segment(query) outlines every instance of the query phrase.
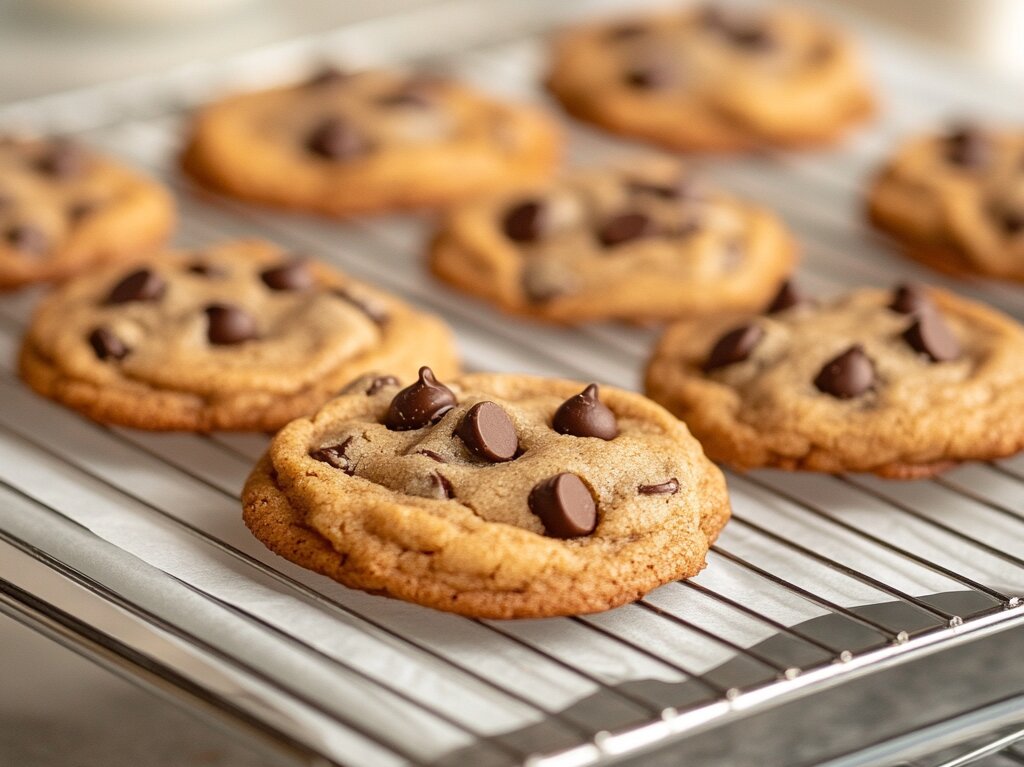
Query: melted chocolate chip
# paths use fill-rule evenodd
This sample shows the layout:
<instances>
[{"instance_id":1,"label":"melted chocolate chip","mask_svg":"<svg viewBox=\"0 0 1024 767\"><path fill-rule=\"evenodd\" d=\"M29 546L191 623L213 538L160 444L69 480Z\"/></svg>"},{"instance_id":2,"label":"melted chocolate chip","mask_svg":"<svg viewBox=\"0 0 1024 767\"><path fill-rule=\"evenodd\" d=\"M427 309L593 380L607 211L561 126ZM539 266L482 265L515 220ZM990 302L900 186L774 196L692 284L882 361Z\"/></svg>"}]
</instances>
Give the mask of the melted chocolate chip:
<instances>
[{"instance_id":1,"label":"melted chocolate chip","mask_svg":"<svg viewBox=\"0 0 1024 767\"><path fill-rule=\"evenodd\" d=\"M656 230L653 222L646 214L638 212L628 212L613 217L606 221L599 229L597 235L601 243L607 247L613 247L636 239L654 234Z\"/></svg>"},{"instance_id":2,"label":"melted chocolate chip","mask_svg":"<svg viewBox=\"0 0 1024 767\"><path fill-rule=\"evenodd\" d=\"M434 451L427 449L418 449L415 454L422 455L434 461L442 464L447 463L447 460L442 456Z\"/></svg>"},{"instance_id":3,"label":"melted chocolate chip","mask_svg":"<svg viewBox=\"0 0 1024 767\"><path fill-rule=\"evenodd\" d=\"M349 459L346 454L346 450L353 440L353 437L349 437L340 443L323 447L310 453L310 456L316 460L327 464L336 469L338 469L351 476L354 470Z\"/></svg>"},{"instance_id":4,"label":"melted chocolate chip","mask_svg":"<svg viewBox=\"0 0 1024 767\"><path fill-rule=\"evenodd\" d=\"M111 359L118 360L122 359L129 353L129 349L115 334L105 327L98 327L87 338L96 355L101 360Z\"/></svg>"},{"instance_id":5,"label":"melted chocolate chip","mask_svg":"<svg viewBox=\"0 0 1024 767\"><path fill-rule=\"evenodd\" d=\"M94 201L84 200L72 204L67 210L67 215L70 223L77 224L94 214L100 207L99 203Z\"/></svg>"},{"instance_id":6,"label":"melted chocolate chip","mask_svg":"<svg viewBox=\"0 0 1024 767\"><path fill-rule=\"evenodd\" d=\"M874 366L860 345L854 345L825 364L815 379L814 384L818 390L840 399L848 399L857 397L869 390L873 386L875 379Z\"/></svg>"},{"instance_id":7,"label":"melted chocolate chip","mask_svg":"<svg viewBox=\"0 0 1024 767\"><path fill-rule=\"evenodd\" d=\"M547 211L545 204L539 200L527 200L514 206L507 211L503 219L502 225L505 235L514 242L527 243L538 241L544 233Z\"/></svg>"},{"instance_id":8,"label":"melted chocolate chip","mask_svg":"<svg viewBox=\"0 0 1024 767\"><path fill-rule=\"evenodd\" d=\"M260 274L260 278L272 291L303 291L311 289L315 284L315 278L306 261L302 259L295 259L280 265L263 270Z\"/></svg>"},{"instance_id":9,"label":"melted chocolate chip","mask_svg":"<svg viewBox=\"0 0 1024 767\"><path fill-rule=\"evenodd\" d=\"M927 312L918 315L916 319L902 335L903 339L917 352L927 357L933 362L951 361L959 358L962 352L961 345L940 315L936 312Z\"/></svg>"},{"instance_id":10,"label":"melted chocolate chip","mask_svg":"<svg viewBox=\"0 0 1024 767\"><path fill-rule=\"evenodd\" d=\"M640 485L637 492L642 495L669 495L677 493L679 489L679 484L677 478L672 478L664 482L656 484Z\"/></svg>"},{"instance_id":11,"label":"melted chocolate chip","mask_svg":"<svg viewBox=\"0 0 1024 767\"><path fill-rule=\"evenodd\" d=\"M116 284L109 294L105 302L109 305L113 305L131 302L156 301L163 297L166 291L166 283L160 275L149 269L143 268L129 274Z\"/></svg>"},{"instance_id":12,"label":"melted chocolate chip","mask_svg":"<svg viewBox=\"0 0 1024 767\"><path fill-rule=\"evenodd\" d=\"M800 304L804 303L805 299L792 281L788 280L782 283L775 296L766 309L764 313L772 314L784 311Z\"/></svg>"},{"instance_id":13,"label":"melted chocolate chip","mask_svg":"<svg viewBox=\"0 0 1024 767\"><path fill-rule=\"evenodd\" d=\"M888 308L894 311L904 314L916 314L931 308L930 299L920 287L911 283L906 283L898 286L894 292L894 297Z\"/></svg>"},{"instance_id":14,"label":"melted chocolate chip","mask_svg":"<svg viewBox=\"0 0 1024 767\"><path fill-rule=\"evenodd\" d=\"M35 166L39 172L57 179L66 179L76 176L84 170L86 158L82 150L76 145L68 141L57 141L45 151L43 155L37 159Z\"/></svg>"},{"instance_id":15,"label":"melted chocolate chip","mask_svg":"<svg viewBox=\"0 0 1024 767\"><path fill-rule=\"evenodd\" d=\"M368 396L372 396L385 387L399 385L399 380L394 376L390 375L375 377L364 393Z\"/></svg>"},{"instance_id":16,"label":"melted chocolate chip","mask_svg":"<svg viewBox=\"0 0 1024 767\"><path fill-rule=\"evenodd\" d=\"M672 84L675 78L672 69L662 64L651 63L644 65L636 66L626 71L624 75L624 81L633 88L643 90L653 90L666 88Z\"/></svg>"},{"instance_id":17,"label":"melted chocolate chip","mask_svg":"<svg viewBox=\"0 0 1024 767\"><path fill-rule=\"evenodd\" d=\"M1002 231L1009 236L1015 236L1024 231L1024 211L1011 209L1007 208L1002 210L997 213L997 221Z\"/></svg>"},{"instance_id":18,"label":"melted chocolate chip","mask_svg":"<svg viewBox=\"0 0 1024 767\"><path fill-rule=\"evenodd\" d=\"M33 254L42 254L48 249L49 241L45 233L37 227L30 224L18 224L11 227L6 231L5 238L9 245L22 253Z\"/></svg>"},{"instance_id":19,"label":"melted chocolate chip","mask_svg":"<svg viewBox=\"0 0 1024 767\"><path fill-rule=\"evenodd\" d=\"M970 169L976 169L988 164L992 150L991 143L985 133L976 127L964 125L954 129L945 137L945 155L948 162L958 166Z\"/></svg>"},{"instance_id":20,"label":"melted chocolate chip","mask_svg":"<svg viewBox=\"0 0 1024 767\"><path fill-rule=\"evenodd\" d=\"M764 330L760 325L750 324L735 328L722 336L713 346L705 363L704 370L709 371L747 360L751 354L764 337Z\"/></svg>"},{"instance_id":21,"label":"melted chocolate chip","mask_svg":"<svg viewBox=\"0 0 1024 767\"><path fill-rule=\"evenodd\" d=\"M200 261L195 261L187 266L187 271L192 274L209 278L221 278L227 276L226 272L223 268Z\"/></svg>"},{"instance_id":22,"label":"melted chocolate chip","mask_svg":"<svg viewBox=\"0 0 1024 767\"><path fill-rule=\"evenodd\" d=\"M445 499L451 499L455 498L455 492L449 480L438 472L434 472L431 476L432 487L436 496Z\"/></svg>"},{"instance_id":23,"label":"melted chocolate chip","mask_svg":"<svg viewBox=\"0 0 1024 767\"><path fill-rule=\"evenodd\" d=\"M333 160L349 159L364 154L369 148L369 143L358 130L345 120L335 117L324 120L307 137L306 146L309 151L322 157Z\"/></svg>"},{"instance_id":24,"label":"melted chocolate chip","mask_svg":"<svg viewBox=\"0 0 1024 767\"><path fill-rule=\"evenodd\" d=\"M615 41L621 41L638 38L647 34L648 28L641 24L628 22L624 22L612 26L606 33L607 39Z\"/></svg>"},{"instance_id":25,"label":"melted chocolate chip","mask_svg":"<svg viewBox=\"0 0 1024 767\"><path fill-rule=\"evenodd\" d=\"M553 416L552 427L557 433L580 437L593 437L605 440L611 440L618 436L617 420L613 412L599 400L599 385L591 383L580 393L571 397L561 404Z\"/></svg>"},{"instance_id":26,"label":"melted chocolate chip","mask_svg":"<svg viewBox=\"0 0 1024 767\"><path fill-rule=\"evenodd\" d=\"M514 424L504 409L495 403L487 401L476 404L464 415L454 432L462 441L470 452L476 456L492 463L506 462L514 458L518 450L518 439Z\"/></svg>"},{"instance_id":27,"label":"melted chocolate chip","mask_svg":"<svg viewBox=\"0 0 1024 767\"><path fill-rule=\"evenodd\" d=\"M587 486L577 475L569 473L561 473L535 485L528 496L528 505L531 512L539 518L544 527L546 536L563 539L569 539L591 534L597 526L597 508L591 492Z\"/></svg>"},{"instance_id":28,"label":"melted chocolate chip","mask_svg":"<svg viewBox=\"0 0 1024 767\"><path fill-rule=\"evenodd\" d=\"M204 309L208 319L207 337L211 344L218 345L232 345L255 339L258 333L256 320L250 313L236 306L224 304L213 304Z\"/></svg>"},{"instance_id":29,"label":"melted chocolate chip","mask_svg":"<svg viewBox=\"0 0 1024 767\"><path fill-rule=\"evenodd\" d=\"M346 288L339 288L332 291L335 296L350 304L363 313L374 323L380 326L385 325L389 319L389 314L382 306L364 298L355 296Z\"/></svg>"},{"instance_id":30,"label":"melted chocolate chip","mask_svg":"<svg viewBox=\"0 0 1024 767\"><path fill-rule=\"evenodd\" d=\"M458 403L452 391L437 381L431 369L425 366L420 368L418 380L397 393L390 404L385 419L385 425L389 430L402 431L422 428L438 421Z\"/></svg>"}]
</instances>

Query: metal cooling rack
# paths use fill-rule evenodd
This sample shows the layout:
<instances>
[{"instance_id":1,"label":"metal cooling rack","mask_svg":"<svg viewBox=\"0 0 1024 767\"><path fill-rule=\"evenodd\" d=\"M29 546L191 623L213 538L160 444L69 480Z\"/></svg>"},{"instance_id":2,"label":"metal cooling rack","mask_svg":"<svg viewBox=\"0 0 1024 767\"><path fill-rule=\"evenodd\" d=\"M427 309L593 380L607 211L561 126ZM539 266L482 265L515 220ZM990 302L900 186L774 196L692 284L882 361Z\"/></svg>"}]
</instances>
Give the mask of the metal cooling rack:
<instances>
[{"instance_id":1,"label":"metal cooling rack","mask_svg":"<svg viewBox=\"0 0 1024 767\"><path fill-rule=\"evenodd\" d=\"M304 764L581 766L595 764L869 764L960 765L990 758L1024 761L1013 749L993 757L1022 725L1024 629L1024 458L969 465L927 482L898 483L857 476L832 477L761 472L728 477L736 513L699 578L663 587L634 604L601 615L540 621L472 621L347 590L268 554L241 526L237 491L268 440L258 435L155 435L92 424L30 394L15 378L12 359L37 292L0 298L0 610L141 684L252 736L285 757ZM635 388L653 333L609 324L568 331L519 323L430 281L420 264L427 218L388 217L342 224L264 211L196 192L173 169L186 107L223 90L288 79L329 58L368 65L398 60L457 74L499 94L535 100L544 54L543 29L616 2L501 3L462 0L366 22L225 61L2 107L0 125L73 133L160 176L180 197L183 247L235 236L265 236L327 260L445 317L456 330L469 367L560 375ZM726 187L775 207L800 235L806 252L798 278L807 289L824 294L862 283L886 285L908 278L948 284L1024 319L1024 289L990 284L954 285L893 255L893 245L863 225L859 199L863 180L898 136L960 114L1024 122L1018 90L848 19L865 41L884 100L882 117L839 149L807 154L702 161L708 174ZM570 124L572 163L591 163L637 148ZM957 757L935 756L936 747L957 750Z\"/></svg>"}]
</instances>

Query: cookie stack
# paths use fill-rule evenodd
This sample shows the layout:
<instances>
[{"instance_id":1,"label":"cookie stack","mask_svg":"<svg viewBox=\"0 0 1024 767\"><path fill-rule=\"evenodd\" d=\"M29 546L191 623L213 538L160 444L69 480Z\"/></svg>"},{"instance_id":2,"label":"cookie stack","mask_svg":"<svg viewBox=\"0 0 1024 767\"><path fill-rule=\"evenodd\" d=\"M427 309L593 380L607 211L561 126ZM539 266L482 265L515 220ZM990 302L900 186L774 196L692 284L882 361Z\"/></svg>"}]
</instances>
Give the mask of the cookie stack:
<instances>
[{"instance_id":1,"label":"cookie stack","mask_svg":"<svg viewBox=\"0 0 1024 767\"><path fill-rule=\"evenodd\" d=\"M37 392L100 422L154 431L277 431L242 492L244 522L267 547L289 560L359 589L479 618L539 617L600 611L634 600L663 583L696 575L731 513L724 477L712 460L734 467L871 473L900 480L930 476L963 461L992 459L1024 450L1024 328L994 310L942 290L909 283L821 299L804 296L790 278L799 257L797 239L775 213L711 184L690 160L661 155L556 173L563 137L556 118L533 107L504 103L450 79L421 74L330 69L294 85L230 97L199 110L187 134L181 166L197 185L240 200L338 218L423 207L441 211L423 254L436 278L520 320L573 325L607 320L666 325L646 370L646 396L594 383L513 374L461 373L452 333L441 320L315 259L261 240L238 240L185 251L163 247L175 220L172 197L156 183L65 139L0 141L0 288L61 280L40 303L20 351L20 375ZM567 112L609 131L686 152L768 152L834 143L875 110L875 103L855 47L842 31L801 10L738 11L707 6L578 26L555 41L546 86ZM1024 279L1024 140L1018 134L964 126L948 134L912 140L896 152L868 191L869 218L920 260L954 273Z\"/></svg>"}]
</instances>

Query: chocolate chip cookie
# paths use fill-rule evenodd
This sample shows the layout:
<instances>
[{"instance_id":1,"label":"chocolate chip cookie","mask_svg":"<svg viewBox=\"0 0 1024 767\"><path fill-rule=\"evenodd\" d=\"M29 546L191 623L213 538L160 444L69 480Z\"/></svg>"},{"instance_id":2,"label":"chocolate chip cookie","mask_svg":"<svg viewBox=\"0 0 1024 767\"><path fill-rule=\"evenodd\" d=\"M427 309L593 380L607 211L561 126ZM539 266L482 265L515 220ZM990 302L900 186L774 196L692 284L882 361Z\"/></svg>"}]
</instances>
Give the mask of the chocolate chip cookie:
<instances>
[{"instance_id":1,"label":"chocolate chip cookie","mask_svg":"<svg viewBox=\"0 0 1024 767\"><path fill-rule=\"evenodd\" d=\"M43 301L29 328L20 355L20 374L33 389L98 421L154 430L272 430L321 406L355 376L379 369L410 375L422 360L429 360L445 376L458 370L451 333L439 320L320 264L261 241L234 241L200 251L163 254L127 268L112 266L69 282Z\"/></svg>"},{"instance_id":2,"label":"chocolate chip cookie","mask_svg":"<svg viewBox=\"0 0 1024 767\"><path fill-rule=\"evenodd\" d=\"M743 10L690 5L674 12L617 19L571 29L556 43L547 86L571 114L617 133L643 138L673 149L688 151L745 151L767 146L805 146L832 142L873 111L873 98L853 45L840 31L800 9Z\"/></svg>"},{"instance_id":3,"label":"chocolate chip cookie","mask_svg":"<svg viewBox=\"0 0 1024 767\"><path fill-rule=\"evenodd\" d=\"M159 184L68 139L21 139L0 137L0 290L11 289L32 283L62 279L99 263L129 259L156 248L165 241L175 222L173 199Z\"/></svg>"},{"instance_id":4,"label":"chocolate chip cookie","mask_svg":"<svg viewBox=\"0 0 1024 767\"><path fill-rule=\"evenodd\" d=\"M769 212L717 190L672 159L642 158L618 167L581 171L556 182L473 202L450 211L433 241L430 257L432 271L448 283L493 302L506 311L555 322L572 323L603 319L654 320L732 310L752 310L763 306L794 265L796 250L792 237L778 219Z\"/></svg>"},{"instance_id":5,"label":"chocolate chip cookie","mask_svg":"<svg viewBox=\"0 0 1024 767\"><path fill-rule=\"evenodd\" d=\"M425 366L411 383L392 376L363 376L313 417L296 420L280 431L243 491L244 520L256 537L281 556L356 588L470 616L493 618L536 617L594 612L634 600L660 584L699 573L709 547L730 515L724 479L680 421L642 396L615 389L521 375L476 374L446 381Z\"/></svg>"},{"instance_id":6,"label":"chocolate chip cookie","mask_svg":"<svg viewBox=\"0 0 1024 767\"><path fill-rule=\"evenodd\" d=\"M514 183L537 180L548 175L556 164L560 147L559 133L548 118L529 107L500 103L453 81L384 71L342 72L328 71L302 84L230 97L198 112L184 158L184 168L202 183L234 196L268 204L341 216L410 207L442 205Z\"/></svg>"},{"instance_id":7,"label":"chocolate chip cookie","mask_svg":"<svg viewBox=\"0 0 1024 767\"><path fill-rule=\"evenodd\" d=\"M788 286L762 315L733 315L700 322L684 321L671 326L660 341L646 372L647 394L685 420L712 458L739 468L771 467L829 472L871 472L896 479L930 476L965 460L994 459L1024 450L1024 328L1000 312L940 290L906 285L894 291L862 289L828 302L809 301Z\"/></svg>"},{"instance_id":8,"label":"chocolate chip cookie","mask_svg":"<svg viewBox=\"0 0 1024 767\"><path fill-rule=\"evenodd\" d=\"M958 275L982 275L1024 282L1024 130L1001 131L963 124L944 134L915 137L896 150L868 191L867 200L871 221L898 239L910 256L934 268Z\"/></svg>"}]
</instances>

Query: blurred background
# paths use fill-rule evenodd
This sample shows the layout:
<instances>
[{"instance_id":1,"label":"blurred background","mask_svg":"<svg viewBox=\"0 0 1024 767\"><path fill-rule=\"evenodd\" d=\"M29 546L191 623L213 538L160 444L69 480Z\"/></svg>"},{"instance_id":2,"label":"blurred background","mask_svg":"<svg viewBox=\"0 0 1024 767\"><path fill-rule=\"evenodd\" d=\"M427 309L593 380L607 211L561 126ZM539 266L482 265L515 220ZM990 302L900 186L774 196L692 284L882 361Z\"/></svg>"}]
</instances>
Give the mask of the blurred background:
<instances>
[{"instance_id":1,"label":"blurred background","mask_svg":"<svg viewBox=\"0 0 1024 767\"><path fill-rule=\"evenodd\" d=\"M399 13L437 0L376 0L370 4L331 0L0 0L0 104L143 74L152 74L287 40L370 17ZM6 618L0 616L0 765L100 767L171 765L256 765L271 764L219 732L105 672ZM1024 78L1024 0L819 0L814 6L833 6L871 19L906 40L939 47L1002 76Z\"/></svg>"}]
</instances>

